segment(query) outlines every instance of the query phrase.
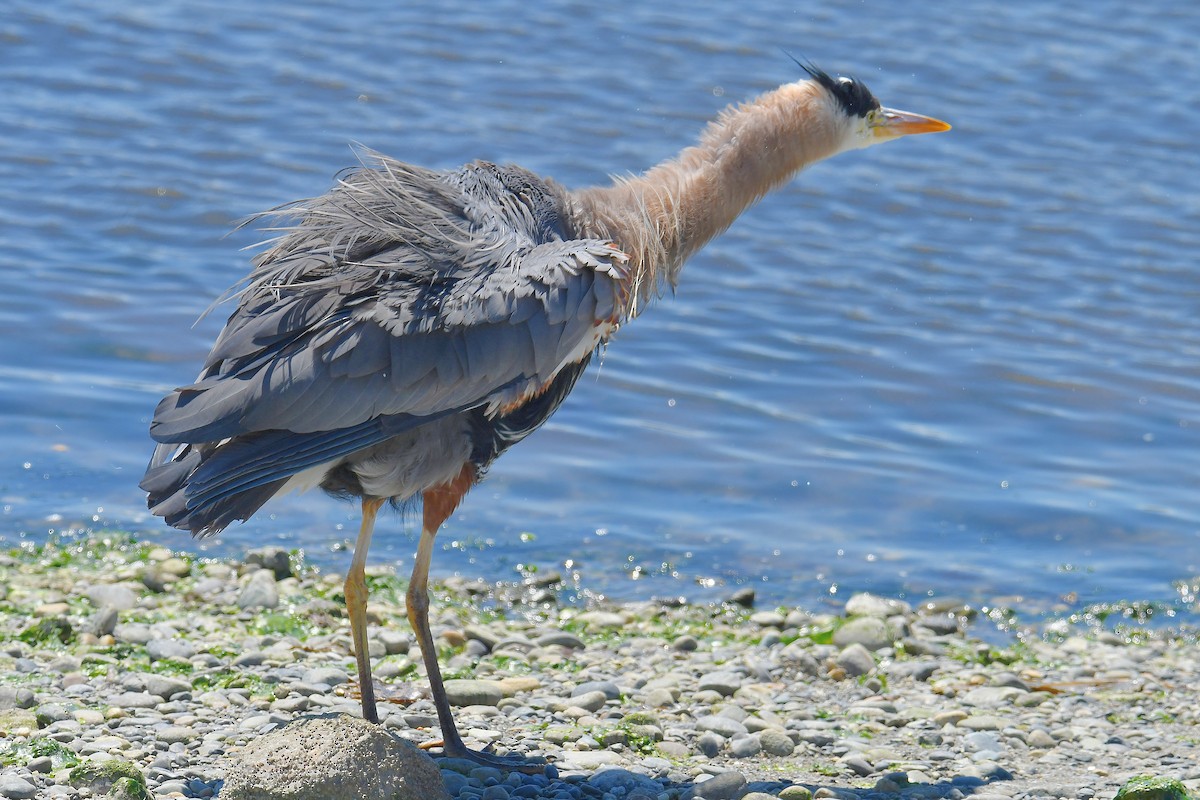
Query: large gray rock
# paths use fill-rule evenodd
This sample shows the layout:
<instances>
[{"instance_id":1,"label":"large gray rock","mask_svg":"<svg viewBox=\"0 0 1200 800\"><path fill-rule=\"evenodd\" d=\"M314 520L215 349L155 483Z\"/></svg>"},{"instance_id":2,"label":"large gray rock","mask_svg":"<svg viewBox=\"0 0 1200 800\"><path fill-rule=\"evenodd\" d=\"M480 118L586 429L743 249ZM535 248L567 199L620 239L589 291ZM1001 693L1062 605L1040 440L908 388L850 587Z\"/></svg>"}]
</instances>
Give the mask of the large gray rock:
<instances>
[{"instance_id":1,"label":"large gray rock","mask_svg":"<svg viewBox=\"0 0 1200 800\"><path fill-rule=\"evenodd\" d=\"M220 796L222 800L330 800L334 798L379 798L387 800L449 800L434 760L413 745L378 726L348 715L324 715L300 719L280 729L256 738L232 758L233 766L227 775Z\"/></svg>"}]
</instances>

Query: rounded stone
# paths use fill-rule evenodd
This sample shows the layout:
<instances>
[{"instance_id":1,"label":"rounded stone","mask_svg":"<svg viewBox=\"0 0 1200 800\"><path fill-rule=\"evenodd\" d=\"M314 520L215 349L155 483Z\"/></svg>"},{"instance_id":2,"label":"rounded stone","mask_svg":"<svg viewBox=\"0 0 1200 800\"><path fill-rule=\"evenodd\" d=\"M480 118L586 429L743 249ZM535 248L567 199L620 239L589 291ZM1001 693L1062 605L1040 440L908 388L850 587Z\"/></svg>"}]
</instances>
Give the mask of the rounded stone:
<instances>
[{"instance_id":1,"label":"rounded stone","mask_svg":"<svg viewBox=\"0 0 1200 800\"><path fill-rule=\"evenodd\" d=\"M179 578L186 577L191 573L191 566L186 560L176 557L170 557L163 561L158 565L158 569L164 573Z\"/></svg>"},{"instance_id":2,"label":"rounded stone","mask_svg":"<svg viewBox=\"0 0 1200 800\"><path fill-rule=\"evenodd\" d=\"M607 700L616 700L620 698L621 693L619 687L614 683L610 681L588 681L578 685L571 691L571 696L574 697L586 694L590 692L598 691L603 693Z\"/></svg>"},{"instance_id":3,"label":"rounded stone","mask_svg":"<svg viewBox=\"0 0 1200 800\"><path fill-rule=\"evenodd\" d=\"M143 623L116 623L111 633L119 641L131 644L148 644L154 637L150 627Z\"/></svg>"},{"instance_id":4,"label":"rounded stone","mask_svg":"<svg viewBox=\"0 0 1200 800\"><path fill-rule=\"evenodd\" d=\"M556 631L555 631L536 636L535 643L539 646L543 647L550 646L559 646L571 649L583 649L585 645L583 641L577 636L568 632Z\"/></svg>"},{"instance_id":5,"label":"rounded stone","mask_svg":"<svg viewBox=\"0 0 1200 800\"><path fill-rule=\"evenodd\" d=\"M719 671L702 675L697 685L700 691L714 691L725 697L731 696L742 686L744 679L742 675L731 671Z\"/></svg>"},{"instance_id":6,"label":"rounded stone","mask_svg":"<svg viewBox=\"0 0 1200 800\"><path fill-rule=\"evenodd\" d=\"M171 659L188 660L196 653L195 647L188 642L175 639L150 639L146 644L147 653L152 661Z\"/></svg>"},{"instance_id":7,"label":"rounded stone","mask_svg":"<svg viewBox=\"0 0 1200 800\"><path fill-rule=\"evenodd\" d=\"M596 773L587 780L587 784L592 788L609 795L630 797L639 792L656 798L662 790L662 786L657 782L646 776L631 771L620 769L608 769Z\"/></svg>"},{"instance_id":8,"label":"rounded stone","mask_svg":"<svg viewBox=\"0 0 1200 800\"><path fill-rule=\"evenodd\" d=\"M696 744L697 750L704 755L710 758L716 757L724 747L725 738L713 732L705 732L697 739Z\"/></svg>"},{"instance_id":9,"label":"rounded stone","mask_svg":"<svg viewBox=\"0 0 1200 800\"><path fill-rule=\"evenodd\" d=\"M0 796L14 800L29 800L37 796L38 790L34 784L14 774L0 774Z\"/></svg>"},{"instance_id":10,"label":"rounded stone","mask_svg":"<svg viewBox=\"0 0 1200 800\"><path fill-rule=\"evenodd\" d=\"M760 732L759 737L763 750L770 755L781 757L790 756L794 750L794 743L788 734L779 730L770 729Z\"/></svg>"},{"instance_id":11,"label":"rounded stone","mask_svg":"<svg viewBox=\"0 0 1200 800\"><path fill-rule=\"evenodd\" d=\"M875 792L890 794L899 794L902 790L902 786L891 778L885 776L876 781L874 788Z\"/></svg>"},{"instance_id":12,"label":"rounded stone","mask_svg":"<svg viewBox=\"0 0 1200 800\"><path fill-rule=\"evenodd\" d=\"M933 719L934 724L940 727L947 725L952 725L956 726L968 717L968 714L960 709L951 709L934 714Z\"/></svg>"},{"instance_id":13,"label":"rounded stone","mask_svg":"<svg viewBox=\"0 0 1200 800\"><path fill-rule=\"evenodd\" d=\"M808 788L803 786L794 785L783 788L778 794L779 800L812 800L814 794Z\"/></svg>"},{"instance_id":14,"label":"rounded stone","mask_svg":"<svg viewBox=\"0 0 1200 800\"><path fill-rule=\"evenodd\" d=\"M142 583L146 588L155 593L165 593L179 579L163 571L157 567L152 566L145 569L141 574L141 579Z\"/></svg>"},{"instance_id":15,"label":"rounded stone","mask_svg":"<svg viewBox=\"0 0 1200 800\"><path fill-rule=\"evenodd\" d=\"M465 679L446 680L444 684L446 696L451 706L463 707L475 705L488 706L497 706L503 698L503 692L497 681Z\"/></svg>"},{"instance_id":16,"label":"rounded stone","mask_svg":"<svg viewBox=\"0 0 1200 800\"><path fill-rule=\"evenodd\" d=\"M1058 742L1047 731L1040 729L1035 729L1029 733L1027 740L1028 746L1038 749L1049 749L1057 746Z\"/></svg>"},{"instance_id":17,"label":"rounded stone","mask_svg":"<svg viewBox=\"0 0 1200 800\"><path fill-rule=\"evenodd\" d=\"M760 627L783 628L785 624L786 618L780 613L773 611L764 611L755 613L750 616L750 621L754 624Z\"/></svg>"},{"instance_id":18,"label":"rounded stone","mask_svg":"<svg viewBox=\"0 0 1200 800\"><path fill-rule=\"evenodd\" d=\"M719 774L695 786L694 797L698 799L709 800L736 800L744 795L748 780L740 773L731 771Z\"/></svg>"},{"instance_id":19,"label":"rounded stone","mask_svg":"<svg viewBox=\"0 0 1200 800\"><path fill-rule=\"evenodd\" d=\"M730 738L739 734L744 734L749 732L743 723L725 716L713 715L698 718L695 723L697 730L712 732L725 738Z\"/></svg>"},{"instance_id":20,"label":"rounded stone","mask_svg":"<svg viewBox=\"0 0 1200 800\"><path fill-rule=\"evenodd\" d=\"M166 700L179 693L192 691L191 684L180 679L154 674L145 675L145 689L149 694L154 695Z\"/></svg>"},{"instance_id":21,"label":"rounded stone","mask_svg":"<svg viewBox=\"0 0 1200 800\"><path fill-rule=\"evenodd\" d=\"M40 721L44 721L47 724L72 718L72 715L65 705L58 703L45 703L37 707L36 714Z\"/></svg>"},{"instance_id":22,"label":"rounded stone","mask_svg":"<svg viewBox=\"0 0 1200 800\"><path fill-rule=\"evenodd\" d=\"M844 648L835 659L837 666L841 667L849 677L855 677L868 674L875 668L875 662L867 648L858 642Z\"/></svg>"},{"instance_id":23,"label":"rounded stone","mask_svg":"<svg viewBox=\"0 0 1200 800\"><path fill-rule=\"evenodd\" d=\"M993 731L1000 730L1005 727L1007 723L1003 718L992 715L976 715L966 717L957 723L959 727L974 731Z\"/></svg>"},{"instance_id":24,"label":"rounded stone","mask_svg":"<svg viewBox=\"0 0 1200 800\"><path fill-rule=\"evenodd\" d=\"M107 704L114 707L125 709L154 708L161 702L160 698L145 692L121 692L107 698Z\"/></svg>"},{"instance_id":25,"label":"rounded stone","mask_svg":"<svg viewBox=\"0 0 1200 800\"><path fill-rule=\"evenodd\" d=\"M453 797L458 797L470 784L470 779L464 775L449 769L444 769L440 771L442 781L447 792Z\"/></svg>"},{"instance_id":26,"label":"rounded stone","mask_svg":"<svg viewBox=\"0 0 1200 800\"><path fill-rule=\"evenodd\" d=\"M36 757L31 759L25 764L25 768L32 773L40 773L47 774L51 772L53 768L53 759L47 755L40 757Z\"/></svg>"},{"instance_id":27,"label":"rounded stone","mask_svg":"<svg viewBox=\"0 0 1200 800\"><path fill-rule=\"evenodd\" d=\"M590 691L583 694L571 697L570 704L588 711L596 711L603 708L608 699L605 693L601 691Z\"/></svg>"},{"instance_id":28,"label":"rounded stone","mask_svg":"<svg viewBox=\"0 0 1200 800\"><path fill-rule=\"evenodd\" d=\"M78 789L88 789L95 796L123 796L118 793L118 788L123 782L131 781L140 785L144 791L146 781L139 768L130 762L116 757L100 761L92 760L85 761L71 769L68 779L71 785ZM109 795L111 789L113 794Z\"/></svg>"},{"instance_id":29,"label":"rounded stone","mask_svg":"<svg viewBox=\"0 0 1200 800\"><path fill-rule=\"evenodd\" d=\"M730 754L736 758L748 758L759 754L763 749L759 736L755 734L747 734L733 736L729 743Z\"/></svg>"},{"instance_id":30,"label":"rounded stone","mask_svg":"<svg viewBox=\"0 0 1200 800\"><path fill-rule=\"evenodd\" d=\"M1139 775L1128 780L1119 790L1116 796L1116 800L1186 800L1189 796L1185 786L1175 778L1160 776Z\"/></svg>"},{"instance_id":31,"label":"rounded stone","mask_svg":"<svg viewBox=\"0 0 1200 800\"><path fill-rule=\"evenodd\" d=\"M21 687L0 686L0 710L17 709L28 709L35 705L36 698L33 692L27 688Z\"/></svg>"},{"instance_id":32,"label":"rounded stone","mask_svg":"<svg viewBox=\"0 0 1200 800\"><path fill-rule=\"evenodd\" d=\"M278 581L293 576L289 553L284 548L277 546L265 546L248 552L245 559L245 563L258 565L271 572Z\"/></svg>"},{"instance_id":33,"label":"rounded stone","mask_svg":"<svg viewBox=\"0 0 1200 800\"><path fill-rule=\"evenodd\" d=\"M110 606L118 611L125 611L133 609L137 603L137 596L129 587L121 584L99 584L89 588L86 593L87 598L98 608Z\"/></svg>"},{"instance_id":34,"label":"rounded stone","mask_svg":"<svg viewBox=\"0 0 1200 800\"><path fill-rule=\"evenodd\" d=\"M875 617L860 617L848 621L834 632L832 640L834 645L842 648L852 644L860 644L869 650L874 651L893 644L894 638L885 621Z\"/></svg>"},{"instance_id":35,"label":"rounded stone","mask_svg":"<svg viewBox=\"0 0 1200 800\"><path fill-rule=\"evenodd\" d=\"M197 733L190 728L176 725L172 725L165 728L160 729L155 732L156 739L169 745L178 742L187 742L197 737Z\"/></svg>"},{"instance_id":36,"label":"rounded stone","mask_svg":"<svg viewBox=\"0 0 1200 800\"><path fill-rule=\"evenodd\" d=\"M534 691L541 687L541 682L538 678L531 676L524 676L518 675L500 679L497 683L505 697L511 697L521 693Z\"/></svg>"},{"instance_id":37,"label":"rounded stone","mask_svg":"<svg viewBox=\"0 0 1200 800\"><path fill-rule=\"evenodd\" d=\"M384 645L385 651L387 655L397 655L406 654L409 652L411 644L407 635L399 632L385 629L380 631L375 638Z\"/></svg>"},{"instance_id":38,"label":"rounded stone","mask_svg":"<svg viewBox=\"0 0 1200 800\"><path fill-rule=\"evenodd\" d=\"M431 758L412 744L376 725L348 715L329 715L303 719L251 740L235 757L220 794L221 800L256 800L270 796L285 796L292 800L325 800L336 797L386 797L395 800L449 800L440 772Z\"/></svg>"},{"instance_id":39,"label":"rounded stone","mask_svg":"<svg viewBox=\"0 0 1200 800\"><path fill-rule=\"evenodd\" d=\"M747 608L751 608L755 604L756 598L756 593L754 587L742 587L733 592L728 598L728 602Z\"/></svg>"},{"instance_id":40,"label":"rounded stone","mask_svg":"<svg viewBox=\"0 0 1200 800\"><path fill-rule=\"evenodd\" d=\"M114 633L118 620L118 609L110 605L104 605L92 614L84 625L83 630L97 636L104 636Z\"/></svg>"},{"instance_id":41,"label":"rounded stone","mask_svg":"<svg viewBox=\"0 0 1200 800\"><path fill-rule=\"evenodd\" d=\"M248 581L239 594L237 604L241 609L274 608L279 605L279 595L275 573L269 569L259 569L253 573Z\"/></svg>"},{"instance_id":42,"label":"rounded stone","mask_svg":"<svg viewBox=\"0 0 1200 800\"><path fill-rule=\"evenodd\" d=\"M842 763L848 768L856 774L864 777L870 775L876 771L874 767L864 758L858 755L849 755L842 759Z\"/></svg>"},{"instance_id":43,"label":"rounded stone","mask_svg":"<svg viewBox=\"0 0 1200 800\"><path fill-rule=\"evenodd\" d=\"M334 667L319 667L307 670L302 677L302 681L307 684L324 684L330 686L336 686L349 682L349 677L346 672L341 669Z\"/></svg>"},{"instance_id":44,"label":"rounded stone","mask_svg":"<svg viewBox=\"0 0 1200 800\"><path fill-rule=\"evenodd\" d=\"M993 731L974 731L964 737L964 742L969 749L976 752L991 752L998 753L1004 749L999 735Z\"/></svg>"}]
</instances>

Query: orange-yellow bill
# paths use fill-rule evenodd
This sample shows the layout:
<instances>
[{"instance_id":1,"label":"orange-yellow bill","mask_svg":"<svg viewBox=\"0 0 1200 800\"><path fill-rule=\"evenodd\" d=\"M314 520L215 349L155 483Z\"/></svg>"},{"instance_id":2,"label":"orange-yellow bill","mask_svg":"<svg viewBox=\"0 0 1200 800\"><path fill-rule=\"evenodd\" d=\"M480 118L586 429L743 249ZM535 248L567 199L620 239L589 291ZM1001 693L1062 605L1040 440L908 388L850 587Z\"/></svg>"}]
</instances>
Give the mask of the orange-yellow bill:
<instances>
[{"instance_id":1,"label":"orange-yellow bill","mask_svg":"<svg viewBox=\"0 0 1200 800\"><path fill-rule=\"evenodd\" d=\"M950 130L951 126L947 123L937 119L905 111L885 107L877 110L872 126L875 136L888 138L906 135L926 133L934 133Z\"/></svg>"}]
</instances>

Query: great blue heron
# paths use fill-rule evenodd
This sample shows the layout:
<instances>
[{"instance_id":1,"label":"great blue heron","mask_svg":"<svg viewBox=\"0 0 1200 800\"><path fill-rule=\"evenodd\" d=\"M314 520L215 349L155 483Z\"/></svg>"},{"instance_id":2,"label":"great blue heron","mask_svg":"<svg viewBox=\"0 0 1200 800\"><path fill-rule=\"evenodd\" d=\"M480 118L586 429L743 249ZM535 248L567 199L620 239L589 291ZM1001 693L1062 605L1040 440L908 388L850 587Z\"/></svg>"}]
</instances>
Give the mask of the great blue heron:
<instances>
[{"instance_id":1,"label":"great blue heron","mask_svg":"<svg viewBox=\"0 0 1200 800\"><path fill-rule=\"evenodd\" d=\"M428 622L427 576L436 532L496 457L544 423L571 390L596 349L676 279L683 263L759 198L814 161L909 134L945 131L950 125L924 116L883 108L862 82L804 66L808 76L724 112L704 130L698 143L640 176L616 179L612 185L572 191L517 166L478 161L452 171L432 171L376 155L321 196L268 213L290 220L269 249L257 256L233 311L194 383L171 392L157 407L149 432L158 444L142 482L152 513L199 536L217 533L234 520L245 520L276 494L318 486L333 494L361 498L362 522L345 585L364 718L378 722L367 645L365 563L376 515L385 501L423 498L423 525L407 596L407 612L424 660L447 754L520 769L523 763L469 750L455 728Z\"/></svg>"}]
</instances>

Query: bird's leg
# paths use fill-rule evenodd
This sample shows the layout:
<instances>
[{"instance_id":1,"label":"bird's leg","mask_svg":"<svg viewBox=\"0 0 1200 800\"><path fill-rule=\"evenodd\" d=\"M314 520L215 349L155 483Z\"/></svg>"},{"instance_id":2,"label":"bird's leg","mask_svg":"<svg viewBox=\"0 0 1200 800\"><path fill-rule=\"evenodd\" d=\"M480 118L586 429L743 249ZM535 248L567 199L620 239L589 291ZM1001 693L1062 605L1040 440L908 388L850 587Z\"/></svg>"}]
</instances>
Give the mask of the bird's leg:
<instances>
[{"instance_id":1,"label":"bird's leg","mask_svg":"<svg viewBox=\"0 0 1200 800\"><path fill-rule=\"evenodd\" d=\"M454 480L423 493L423 527L406 600L408 618L419 643L440 725L443 741L443 751L446 756L468 759L484 765L530 773L543 773L546 763L531 762L519 757L507 758L468 749L457 730L452 711L446 694L428 618L429 603L427 582L434 540L439 528L452 513L476 479L473 467L468 463Z\"/></svg>"},{"instance_id":2,"label":"bird's leg","mask_svg":"<svg viewBox=\"0 0 1200 800\"><path fill-rule=\"evenodd\" d=\"M373 687L366 627L366 613L368 594L365 575L366 559L377 513L384 502L383 498L364 498L362 502L362 521L351 564L344 586L348 615L350 619L353 645L356 658L363 716L368 722L379 723Z\"/></svg>"}]
</instances>

